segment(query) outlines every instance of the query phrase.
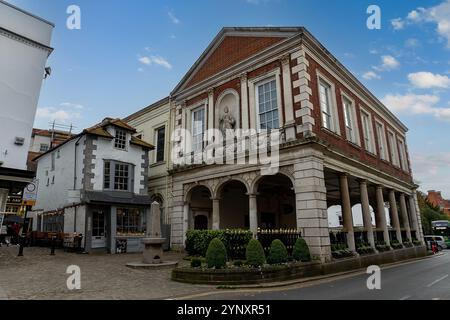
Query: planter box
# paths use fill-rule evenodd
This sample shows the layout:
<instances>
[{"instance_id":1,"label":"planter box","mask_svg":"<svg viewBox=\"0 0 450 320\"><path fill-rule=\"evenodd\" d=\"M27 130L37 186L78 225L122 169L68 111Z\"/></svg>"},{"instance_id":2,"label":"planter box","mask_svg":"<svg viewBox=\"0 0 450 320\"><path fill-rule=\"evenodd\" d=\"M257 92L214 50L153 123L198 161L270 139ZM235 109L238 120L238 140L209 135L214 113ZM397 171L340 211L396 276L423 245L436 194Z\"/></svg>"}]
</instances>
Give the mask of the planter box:
<instances>
[{"instance_id":1,"label":"planter box","mask_svg":"<svg viewBox=\"0 0 450 320\"><path fill-rule=\"evenodd\" d=\"M396 262L407 259L422 257L426 256L426 246L416 246L418 247L407 248L349 258L345 258L322 264L319 262L309 262L305 263L299 262L283 265L269 267L261 269L240 268L226 269L207 269L177 268L172 271L172 280L182 282L197 284L228 285L235 285L254 284L285 281L289 280L322 275L335 273L363 268L373 265L380 265L388 263Z\"/></svg>"}]
</instances>

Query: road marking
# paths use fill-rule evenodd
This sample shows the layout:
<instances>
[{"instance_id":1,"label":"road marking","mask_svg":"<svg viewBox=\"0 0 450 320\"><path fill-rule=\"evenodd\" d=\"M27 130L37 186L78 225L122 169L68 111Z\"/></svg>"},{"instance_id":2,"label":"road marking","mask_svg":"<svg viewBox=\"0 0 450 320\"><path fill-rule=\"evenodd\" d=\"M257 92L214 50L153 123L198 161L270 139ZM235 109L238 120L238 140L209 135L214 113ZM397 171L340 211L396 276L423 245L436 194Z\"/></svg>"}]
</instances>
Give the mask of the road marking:
<instances>
[{"instance_id":1,"label":"road marking","mask_svg":"<svg viewBox=\"0 0 450 320\"><path fill-rule=\"evenodd\" d=\"M412 296L409 295L407 295L401 298L399 299L402 300L406 300Z\"/></svg>"},{"instance_id":2,"label":"road marking","mask_svg":"<svg viewBox=\"0 0 450 320\"><path fill-rule=\"evenodd\" d=\"M430 287L443 280L449 276L447 273L446 275L445 275L438 279L427 285L427 287Z\"/></svg>"}]
</instances>

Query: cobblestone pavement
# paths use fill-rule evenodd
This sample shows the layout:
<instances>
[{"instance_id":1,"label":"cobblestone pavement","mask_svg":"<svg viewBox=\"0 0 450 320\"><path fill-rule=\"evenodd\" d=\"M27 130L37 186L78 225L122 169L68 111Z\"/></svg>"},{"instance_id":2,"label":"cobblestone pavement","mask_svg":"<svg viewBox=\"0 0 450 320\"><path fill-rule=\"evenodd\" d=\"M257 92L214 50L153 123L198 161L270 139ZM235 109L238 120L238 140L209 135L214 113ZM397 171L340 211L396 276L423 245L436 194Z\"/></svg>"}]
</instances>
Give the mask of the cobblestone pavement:
<instances>
[{"instance_id":1,"label":"cobblestone pavement","mask_svg":"<svg viewBox=\"0 0 450 320\"><path fill-rule=\"evenodd\" d=\"M185 284L176 282L170 280L171 269L159 270L135 269L126 267L126 262L137 262L141 260L141 254L127 254L109 255L105 253L85 254L68 253L61 250L56 250L56 256L50 256L50 249L36 247L24 248L24 257L17 257L18 251L18 246L7 247L3 245L0 249L0 299L90 299L162 299L198 293L215 291L216 287L210 286ZM65 271L69 265L78 265L81 270L81 289L72 291L67 288L66 282L69 275ZM165 255L166 260L179 260L181 264L186 264L181 254L170 252Z\"/></svg>"}]
</instances>

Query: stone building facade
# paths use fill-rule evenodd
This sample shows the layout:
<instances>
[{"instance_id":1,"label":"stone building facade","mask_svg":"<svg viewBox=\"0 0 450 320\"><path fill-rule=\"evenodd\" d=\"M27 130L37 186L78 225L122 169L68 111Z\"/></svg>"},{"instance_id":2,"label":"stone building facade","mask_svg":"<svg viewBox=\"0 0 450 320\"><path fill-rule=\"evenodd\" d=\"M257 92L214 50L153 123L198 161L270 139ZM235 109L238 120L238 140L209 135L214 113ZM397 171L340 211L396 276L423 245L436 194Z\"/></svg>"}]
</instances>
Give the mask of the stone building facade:
<instances>
[{"instance_id":1,"label":"stone building facade","mask_svg":"<svg viewBox=\"0 0 450 320\"><path fill-rule=\"evenodd\" d=\"M342 213L342 232L349 249L355 251L358 242L364 241L374 248L377 242L388 244L393 240L403 242L423 239L416 194L411 171L406 141L407 128L320 43L304 28L223 28L168 97L168 133L174 133L167 145L169 152L167 171L167 201L168 217L171 227L171 243L173 247L183 247L187 229L248 228L255 232L260 228L288 228L300 230L315 258L324 261L331 259L330 229L328 223L328 208L338 205ZM267 164L250 162L253 143L247 143L244 148L230 151L235 160L233 164L210 164L202 160L215 139L207 129L219 129L225 126L232 129L252 130L248 140L279 131L280 143L269 153L278 152L277 169L267 170ZM360 205L364 226L359 229L354 228L352 215L356 204ZM189 137L178 135L183 130L187 130Z\"/></svg>"}]
</instances>

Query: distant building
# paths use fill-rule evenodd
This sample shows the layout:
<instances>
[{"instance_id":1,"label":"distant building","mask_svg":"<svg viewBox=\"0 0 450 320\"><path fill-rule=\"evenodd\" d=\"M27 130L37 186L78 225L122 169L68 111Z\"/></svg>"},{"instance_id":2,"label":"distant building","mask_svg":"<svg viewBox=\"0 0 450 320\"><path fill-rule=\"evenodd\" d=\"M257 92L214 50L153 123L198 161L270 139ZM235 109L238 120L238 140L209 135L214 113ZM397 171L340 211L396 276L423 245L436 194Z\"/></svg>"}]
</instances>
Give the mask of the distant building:
<instances>
[{"instance_id":1,"label":"distant building","mask_svg":"<svg viewBox=\"0 0 450 320\"><path fill-rule=\"evenodd\" d=\"M439 207L444 213L450 216L450 200L443 199L442 194L441 196L441 191L429 190L428 193L427 198L429 202L435 206Z\"/></svg>"},{"instance_id":2,"label":"distant building","mask_svg":"<svg viewBox=\"0 0 450 320\"><path fill-rule=\"evenodd\" d=\"M154 146L134 136L137 130L118 119L106 118L99 124L85 130L49 150L36 158L37 164L38 194L37 201L30 216L33 218L33 230L48 232L83 233L83 246L87 252L98 249L114 253L118 244L122 247L126 241L128 252L138 251L142 249L141 239L144 235L145 227L145 212L150 209L151 200L148 194L148 152Z\"/></svg>"},{"instance_id":3,"label":"distant building","mask_svg":"<svg viewBox=\"0 0 450 320\"><path fill-rule=\"evenodd\" d=\"M13 212L17 211L20 206L22 189L34 178L34 173L27 170L27 158L41 86L44 76L47 59L53 50L50 46L52 32L54 27L52 23L5 2L0 0L0 99L1 103L0 118L0 212L8 211Z\"/></svg>"},{"instance_id":4,"label":"distant building","mask_svg":"<svg viewBox=\"0 0 450 320\"><path fill-rule=\"evenodd\" d=\"M36 170L37 164L32 160L41 154L58 145L62 143L66 140L75 135L67 131L51 130L39 129L33 128L28 156L27 165L27 170L35 172Z\"/></svg>"}]
</instances>

